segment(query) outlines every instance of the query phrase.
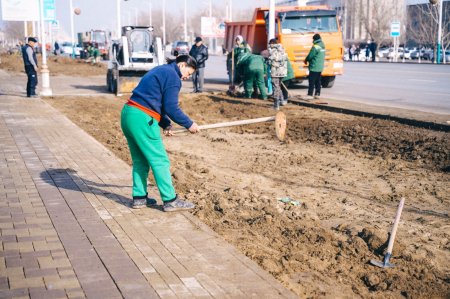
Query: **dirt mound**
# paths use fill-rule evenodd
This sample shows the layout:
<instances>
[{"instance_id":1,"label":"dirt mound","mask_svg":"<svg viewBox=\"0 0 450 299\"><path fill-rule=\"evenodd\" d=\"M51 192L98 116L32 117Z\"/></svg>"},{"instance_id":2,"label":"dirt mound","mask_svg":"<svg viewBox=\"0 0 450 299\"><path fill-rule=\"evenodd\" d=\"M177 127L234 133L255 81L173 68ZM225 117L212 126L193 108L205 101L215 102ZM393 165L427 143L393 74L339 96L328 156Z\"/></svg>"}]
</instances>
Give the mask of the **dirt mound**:
<instances>
[{"instance_id":1,"label":"dirt mound","mask_svg":"<svg viewBox=\"0 0 450 299\"><path fill-rule=\"evenodd\" d=\"M445 135L439 133L435 134L427 130L409 127L384 120L380 120L364 118L358 118L357 120L333 121L327 120L303 121L300 119L295 119L290 122L289 131L289 136L293 139L305 141L332 145L337 143L344 144L350 144L353 148L388 159L402 159L408 161L418 161L424 166L444 170L449 168L450 164L450 139Z\"/></svg>"},{"instance_id":2,"label":"dirt mound","mask_svg":"<svg viewBox=\"0 0 450 299\"><path fill-rule=\"evenodd\" d=\"M48 56L47 62L51 77L52 76L60 75L77 76L83 76L106 75L106 64L102 63L95 64L87 63L83 60L70 58L61 56ZM0 69L15 72L24 72L23 60L21 54L15 54L11 55L7 54L2 54L0 57ZM38 65L40 65L42 60L40 55L37 55Z\"/></svg>"},{"instance_id":3,"label":"dirt mound","mask_svg":"<svg viewBox=\"0 0 450 299\"><path fill-rule=\"evenodd\" d=\"M173 176L177 191L180 195L196 203L195 215L303 298L448 298L450 294L450 261L449 174L442 171L449 162L449 134L414 128L390 122L337 114L294 106L283 107L288 117L288 141L280 144L271 123L207 131L197 135L185 135L165 139L173 170ZM130 159L125 140L120 130L119 116L124 99L90 98L71 97L50 99L51 104L64 112L75 122L129 163ZM253 100L245 101L220 95L182 95L181 105L184 111L199 123L209 123L273 115L270 102ZM369 264L370 259L382 260L388 235L400 196L406 196L406 201L391 261L397 267L384 271Z\"/></svg>"}]
</instances>

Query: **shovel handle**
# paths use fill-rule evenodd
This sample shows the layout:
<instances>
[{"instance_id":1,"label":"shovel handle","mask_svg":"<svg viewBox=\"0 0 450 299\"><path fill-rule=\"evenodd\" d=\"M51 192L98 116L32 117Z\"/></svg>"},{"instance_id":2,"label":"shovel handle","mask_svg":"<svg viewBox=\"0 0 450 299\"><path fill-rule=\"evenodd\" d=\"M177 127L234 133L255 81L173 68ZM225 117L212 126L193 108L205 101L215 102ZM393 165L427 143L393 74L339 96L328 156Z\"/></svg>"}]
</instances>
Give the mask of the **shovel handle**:
<instances>
[{"instance_id":1,"label":"shovel handle","mask_svg":"<svg viewBox=\"0 0 450 299\"><path fill-rule=\"evenodd\" d=\"M389 240L387 251L387 254L392 254L392 251L396 234L402 211L404 204L405 199L402 197L398 207L396 215Z\"/></svg>"},{"instance_id":2,"label":"shovel handle","mask_svg":"<svg viewBox=\"0 0 450 299\"><path fill-rule=\"evenodd\" d=\"M219 123L214 124L200 125L199 128L203 130L206 129L210 129L227 127L244 125L258 123L262 122L273 121L275 120L275 116L270 116L272 117L265 117L253 119L243 120ZM187 132L186 131L185 129L177 129L172 131L175 134L183 132Z\"/></svg>"}]
</instances>

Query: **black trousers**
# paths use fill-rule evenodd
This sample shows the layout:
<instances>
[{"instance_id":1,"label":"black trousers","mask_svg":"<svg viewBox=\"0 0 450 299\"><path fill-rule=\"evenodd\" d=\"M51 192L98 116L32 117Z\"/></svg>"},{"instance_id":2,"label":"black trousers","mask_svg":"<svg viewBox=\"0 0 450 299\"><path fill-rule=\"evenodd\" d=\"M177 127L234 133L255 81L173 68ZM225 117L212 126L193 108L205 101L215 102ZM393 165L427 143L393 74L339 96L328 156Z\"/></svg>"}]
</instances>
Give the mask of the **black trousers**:
<instances>
[{"instance_id":1,"label":"black trousers","mask_svg":"<svg viewBox=\"0 0 450 299\"><path fill-rule=\"evenodd\" d=\"M26 87L27 93L27 97L29 97L36 94L36 92L35 90L38 83L37 74L33 66L29 65L31 66L25 66L25 71L27 75L28 80L27 81L27 89Z\"/></svg>"},{"instance_id":2,"label":"black trousers","mask_svg":"<svg viewBox=\"0 0 450 299\"><path fill-rule=\"evenodd\" d=\"M314 96L315 95L319 95L320 97L321 85L321 72L314 72L310 71L308 79L309 83L308 90L308 94L309 96L313 96L314 88L315 90Z\"/></svg>"}]
</instances>

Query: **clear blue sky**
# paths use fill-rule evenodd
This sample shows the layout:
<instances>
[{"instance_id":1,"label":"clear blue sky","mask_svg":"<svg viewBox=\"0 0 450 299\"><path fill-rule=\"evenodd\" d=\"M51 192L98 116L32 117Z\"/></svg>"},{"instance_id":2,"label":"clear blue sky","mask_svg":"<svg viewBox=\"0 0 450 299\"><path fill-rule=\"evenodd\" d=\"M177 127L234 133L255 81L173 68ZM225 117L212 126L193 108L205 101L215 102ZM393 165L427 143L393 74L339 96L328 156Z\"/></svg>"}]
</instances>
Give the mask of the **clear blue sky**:
<instances>
[{"instance_id":1,"label":"clear blue sky","mask_svg":"<svg viewBox=\"0 0 450 299\"><path fill-rule=\"evenodd\" d=\"M79 16L75 16L74 27L76 32L86 31L92 29L101 29L116 30L116 0L73 0L73 6L80 8L82 12ZM129 19L134 21L135 9L147 13L149 10L149 3L152 2L152 6L154 11L153 18L156 18L156 11L161 9L162 0L129 0L127 1L121 0L122 24L127 23ZM70 33L70 16L69 12L70 0L55 0L56 6L56 18L60 21L61 27L61 32ZM236 14L240 10L261 6L268 6L270 0L232 0L233 6L233 10ZM179 16L180 20L180 24L183 23L184 0L166 0L166 10ZM196 13L201 10L208 9L210 0L187 0L188 13ZM225 11L227 0L211 0L214 6L221 7Z\"/></svg>"}]
</instances>

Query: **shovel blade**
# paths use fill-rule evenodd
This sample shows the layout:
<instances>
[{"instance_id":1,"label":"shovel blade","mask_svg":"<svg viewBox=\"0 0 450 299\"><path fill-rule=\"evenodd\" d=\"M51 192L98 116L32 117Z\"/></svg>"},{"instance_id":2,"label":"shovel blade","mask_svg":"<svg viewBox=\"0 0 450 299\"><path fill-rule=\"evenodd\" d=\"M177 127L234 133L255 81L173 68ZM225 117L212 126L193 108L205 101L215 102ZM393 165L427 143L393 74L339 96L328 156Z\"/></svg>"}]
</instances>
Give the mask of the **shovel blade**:
<instances>
[{"instance_id":1,"label":"shovel blade","mask_svg":"<svg viewBox=\"0 0 450 299\"><path fill-rule=\"evenodd\" d=\"M275 121L276 136L280 141L284 141L286 132L286 115L282 112L281 111L276 114Z\"/></svg>"},{"instance_id":2,"label":"shovel blade","mask_svg":"<svg viewBox=\"0 0 450 299\"><path fill-rule=\"evenodd\" d=\"M382 262L374 260L370 260L370 263L373 265L377 266L381 268L391 268L395 267L395 265L388 262Z\"/></svg>"}]
</instances>

